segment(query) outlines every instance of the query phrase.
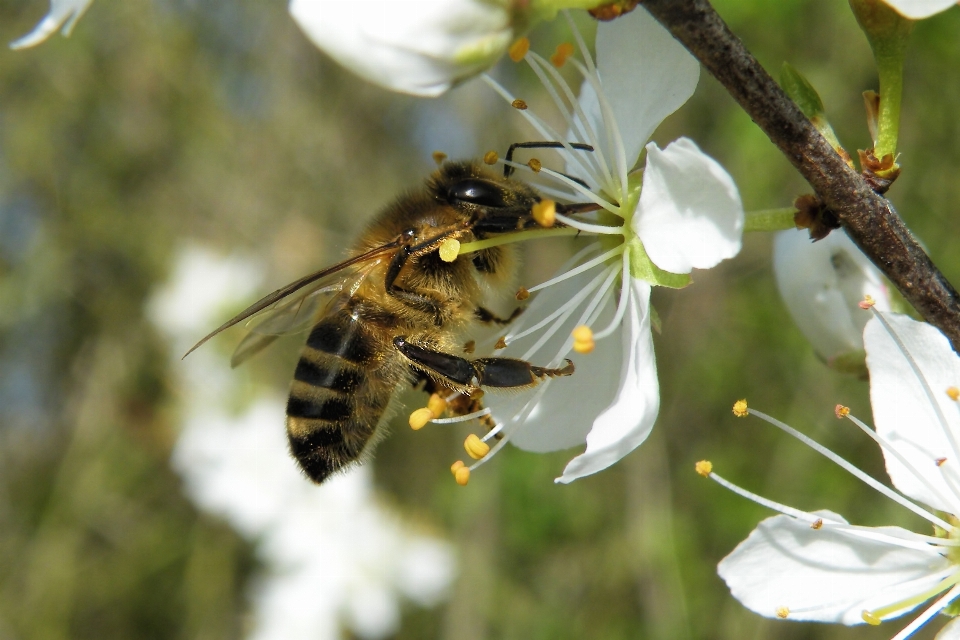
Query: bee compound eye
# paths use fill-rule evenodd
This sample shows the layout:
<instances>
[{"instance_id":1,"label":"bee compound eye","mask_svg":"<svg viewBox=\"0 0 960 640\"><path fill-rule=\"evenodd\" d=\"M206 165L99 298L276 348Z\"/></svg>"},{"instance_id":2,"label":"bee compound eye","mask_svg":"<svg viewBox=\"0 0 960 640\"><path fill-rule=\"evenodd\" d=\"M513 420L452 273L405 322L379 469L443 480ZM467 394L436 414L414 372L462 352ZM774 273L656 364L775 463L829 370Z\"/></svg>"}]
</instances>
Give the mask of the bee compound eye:
<instances>
[{"instance_id":1,"label":"bee compound eye","mask_svg":"<svg viewBox=\"0 0 960 640\"><path fill-rule=\"evenodd\" d=\"M447 194L450 203L463 202L486 207L502 208L506 206L502 190L497 186L484 180L473 178L467 178L457 182L450 187Z\"/></svg>"}]
</instances>

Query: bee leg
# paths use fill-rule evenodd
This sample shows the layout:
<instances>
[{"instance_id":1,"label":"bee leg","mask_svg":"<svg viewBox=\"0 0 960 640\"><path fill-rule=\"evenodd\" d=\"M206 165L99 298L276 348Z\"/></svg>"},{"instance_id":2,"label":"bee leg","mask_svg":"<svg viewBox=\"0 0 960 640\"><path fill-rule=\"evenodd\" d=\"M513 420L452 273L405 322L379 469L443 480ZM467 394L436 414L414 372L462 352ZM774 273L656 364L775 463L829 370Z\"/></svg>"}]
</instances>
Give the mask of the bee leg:
<instances>
[{"instance_id":1,"label":"bee leg","mask_svg":"<svg viewBox=\"0 0 960 640\"><path fill-rule=\"evenodd\" d=\"M575 366L570 360L566 360L562 368L549 368L539 367L523 360L499 357L481 358L472 361L453 355L412 344L401 336L394 339L394 346L418 368L449 383L451 387L469 391L478 387L507 388L521 388L534 386L544 379L548 378L573 375Z\"/></svg>"},{"instance_id":2,"label":"bee leg","mask_svg":"<svg viewBox=\"0 0 960 640\"><path fill-rule=\"evenodd\" d=\"M475 315L479 321L485 324L495 323L502 325L506 325L510 323L524 311L524 307L519 307L515 308L508 318L502 318L494 314L494 313L483 307L477 307L475 310Z\"/></svg>"}]
</instances>

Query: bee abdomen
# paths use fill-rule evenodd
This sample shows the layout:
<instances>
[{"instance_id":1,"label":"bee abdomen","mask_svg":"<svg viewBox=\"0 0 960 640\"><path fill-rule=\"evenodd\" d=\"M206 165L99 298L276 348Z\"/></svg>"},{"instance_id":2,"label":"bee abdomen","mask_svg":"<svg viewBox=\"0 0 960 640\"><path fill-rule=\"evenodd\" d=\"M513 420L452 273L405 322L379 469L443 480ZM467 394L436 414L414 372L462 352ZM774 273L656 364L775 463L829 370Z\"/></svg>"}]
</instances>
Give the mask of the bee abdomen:
<instances>
[{"instance_id":1,"label":"bee abdomen","mask_svg":"<svg viewBox=\"0 0 960 640\"><path fill-rule=\"evenodd\" d=\"M321 320L311 332L297 366L287 406L287 428L291 451L309 477L317 483L358 459L375 433L377 425L392 394L393 388L365 370L378 351L377 339L366 330L356 316L344 312Z\"/></svg>"}]
</instances>

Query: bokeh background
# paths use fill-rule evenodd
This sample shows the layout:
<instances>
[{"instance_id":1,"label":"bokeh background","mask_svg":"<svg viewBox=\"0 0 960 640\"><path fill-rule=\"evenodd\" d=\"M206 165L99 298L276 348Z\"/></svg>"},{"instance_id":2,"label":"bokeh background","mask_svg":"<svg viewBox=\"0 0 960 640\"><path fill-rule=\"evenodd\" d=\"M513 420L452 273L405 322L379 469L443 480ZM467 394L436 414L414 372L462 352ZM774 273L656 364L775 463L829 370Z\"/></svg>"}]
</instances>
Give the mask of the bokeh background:
<instances>
[{"instance_id":1,"label":"bokeh background","mask_svg":"<svg viewBox=\"0 0 960 640\"><path fill-rule=\"evenodd\" d=\"M228 333L205 347L202 366L179 361L182 348L267 291L339 258L343 246L378 208L433 169L432 150L469 158L532 135L482 83L470 83L435 101L390 94L347 75L308 43L279 1L96 0L73 34L20 53L0 49L0 639L295 637L264 628L263 584L292 575L274 536L240 522L268 466L293 468L287 458L236 465L223 483L234 507L202 493L203 471L188 471L181 435L189 428L216 427L224 442L250 425L255 399L283 398L300 347L296 337L233 372L227 362L241 332ZM372 626L364 590L341 609L338 589L325 593L308 580L278 598L331 613L308 637L701 639L890 637L899 625L854 629L767 621L741 608L715 574L715 564L769 513L694 474L693 462L709 457L720 474L769 497L806 509L831 508L858 524L927 527L790 438L758 421L734 419L729 406L739 397L801 429L885 481L876 446L832 413L839 401L869 419L868 383L830 371L812 353L779 300L771 270L771 235L749 234L740 257L696 276L693 287L653 295L664 329L655 339L662 389L661 416L651 439L615 467L567 486L552 483L574 451L540 456L508 448L461 489L447 469L460 456L465 429L434 426L413 434L400 416L355 493L410 539L432 540L447 569L441 594L421 598L401 585L386 623ZM959 84L953 80L960 57L960 10L955 8L916 27L908 62L899 162L905 171L888 195L949 279L960 283ZM771 72L788 60L818 87L840 139L850 151L870 146L860 92L877 87L869 49L844 1L716 0L715 7ZM704 76L693 99L658 130L657 142L688 134L733 173L748 210L787 206L808 188L713 78ZM371 557L352 535L326 536L322 517L303 528L296 540L346 563ZM49 7L43 0L0 1L0 42L29 32ZM561 240L530 245L523 280L532 285L559 263L568 247ZM535 105L543 100L532 73L505 60L493 73ZM532 32L533 48L548 53L569 34L562 20ZM189 282L192 273L204 313L170 293ZM383 528L382 520L342 507L349 526ZM252 433L282 433L280 416L255 423ZM202 278L224 265L240 265L221 280ZM216 437L208 449L208 465L220 464ZM322 564L313 577L316 584L329 574ZM277 495L300 494L294 482ZM198 260L213 270L187 270Z\"/></svg>"}]
</instances>

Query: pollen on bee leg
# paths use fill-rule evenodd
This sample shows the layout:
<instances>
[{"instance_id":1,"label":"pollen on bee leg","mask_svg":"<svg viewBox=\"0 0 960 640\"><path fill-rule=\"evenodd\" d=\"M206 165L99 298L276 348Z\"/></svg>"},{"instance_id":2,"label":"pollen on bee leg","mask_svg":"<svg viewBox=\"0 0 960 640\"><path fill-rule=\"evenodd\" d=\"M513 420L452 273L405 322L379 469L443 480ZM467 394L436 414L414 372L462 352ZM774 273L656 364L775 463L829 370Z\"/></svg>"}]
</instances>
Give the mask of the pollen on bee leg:
<instances>
[{"instance_id":1,"label":"pollen on bee leg","mask_svg":"<svg viewBox=\"0 0 960 640\"><path fill-rule=\"evenodd\" d=\"M443 240L439 248L439 254L441 259L445 262L453 262L458 257L460 248L460 242L454 238L448 238Z\"/></svg>"},{"instance_id":2,"label":"pollen on bee leg","mask_svg":"<svg viewBox=\"0 0 960 640\"><path fill-rule=\"evenodd\" d=\"M563 42L556 47L555 51L549 60L555 67L560 68L565 64L567 60L575 51L574 46L568 42Z\"/></svg>"},{"instance_id":3,"label":"pollen on bee leg","mask_svg":"<svg viewBox=\"0 0 960 640\"><path fill-rule=\"evenodd\" d=\"M713 467L711 462L707 460L700 460L695 465L695 471L700 475L704 477L708 477L712 472Z\"/></svg>"},{"instance_id":4,"label":"pollen on bee leg","mask_svg":"<svg viewBox=\"0 0 960 640\"><path fill-rule=\"evenodd\" d=\"M508 51L508 55L513 62L520 62L526 55L530 48L530 40L526 37L521 37L511 45Z\"/></svg>"},{"instance_id":5,"label":"pollen on bee leg","mask_svg":"<svg viewBox=\"0 0 960 640\"><path fill-rule=\"evenodd\" d=\"M781 606L776 608L775 613L776 617L780 619L785 619L789 617L790 611L788 607Z\"/></svg>"},{"instance_id":6,"label":"pollen on bee leg","mask_svg":"<svg viewBox=\"0 0 960 640\"><path fill-rule=\"evenodd\" d=\"M733 413L736 417L745 417L748 413L748 408L746 399L742 399L735 402L732 409Z\"/></svg>"},{"instance_id":7,"label":"pollen on bee leg","mask_svg":"<svg viewBox=\"0 0 960 640\"><path fill-rule=\"evenodd\" d=\"M463 461L457 460L451 467L451 471L457 483L461 486L465 486L468 484L470 475L470 469L465 465Z\"/></svg>"},{"instance_id":8,"label":"pollen on bee leg","mask_svg":"<svg viewBox=\"0 0 960 640\"><path fill-rule=\"evenodd\" d=\"M867 310L873 307L876 303L874 298L868 294L866 294L863 300L858 303L859 307L864 310Z\"/></svg>"},{"instance_id":9,"label":"pollen on bee leg","mask_svg":"<svg viewBox=\"0 0 960 640\"><path fill-rule=\"evenodd\" d=\"M946 392L949 398L955 402L960 401L960 388L955 386L951 386L947 388Z\"/></svg>"},{"instance_id":10,"label":"pollen on bee leg","mask_svg":"<svg viewBox=\"0 0 960 640\"><path fill-rule=\"evenodd\" d=\"M438 417L443 414L447 407L447 401L441 397L437 393L433 393L429 399L426 408L432 413L434 418Z\"/></svg>"},{"instance_id":11,"label":"pollen on bee leg","mask_svg":"<svg viewBox=\"0 0 960 640\"><path fill-rule=\"evenodd\" d=\"M572 330L573 345L572 347L575 352L583 354L591 353L595 347L595 342L592 329L585 325L581 325Z\"/></svg>"},{"instance_id":12,"label":"pollen on bee leg","mask_svg":"<svg viewBox=\"0 0 960 640\"><path fill-rule=\"evenodd\" d=\"M441 165L446 158L448 157L447 154L442 151L437 150L432 153L433 159L437 165Z\"/></svg>"},{"instance_id":13,"label":"pollen on bee leg","mask_svg":"<svg viewBox=\"0 0 960 640\"><path fill-rule=\"evenodd\" d=\"M494 150L490 150L484 154L483 158L483 162L488 165L492 165L496 164L499 159L498 153Z\"/></svg>"},{"instance_id":14,"label":"pollen on bee leg","mask_svg":"<svg viewBox=\"0 0 960 640\"><path fill-rule=\"evenodd\" d=\"M470 457L476 460L480 460L488 454L491 448L475 434L470 434L466 439L464 443L464 448Z\"/></svg>"},{"instance_id":15,"label":"pollen on bee leg","mask_svg":"<svg viewBox=\"0 0 960 640\"><path fill-rule=\"evenodd\" d=\"M556 217L556 203L548 199L544 199L532 206L531 214L535 221L543 227L549 228L555 225Z\"/></svg>"},{"instance_id":16,"label":"pollen on bee leg","mask_svg":"<svg viewBox=\"0 0 960 640\"><path fill-rule=\"evenodd\" d=\"M415 410L411 413L408 420L409 426L414 430L420 430L429 422L435 418L436 416L430 408L426 407Z\"/></svg>"},{"instance_id":17,"label":"pollen on bee leg","mask_svg":"<svg viewBox=\"0 0 960 640\"><path fill-rule=\"evenodd\" d=\"M838 419L842 419L847 416L851 413L849 408L838 403L835 408L835 414Z\"/></svg>"},{"instance_id":18,"label":"pollen on bee leg","mask_svg":"<svg viewBox=\"0 0 960 640\"><path fill-rule=\"evenodd\" d=\"M868 624L875 626L880 625L882 621L878 616L867 610L863 610L861 614L861 618Z\"/></svg>"}]
</instances>

